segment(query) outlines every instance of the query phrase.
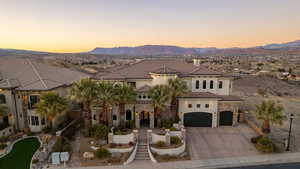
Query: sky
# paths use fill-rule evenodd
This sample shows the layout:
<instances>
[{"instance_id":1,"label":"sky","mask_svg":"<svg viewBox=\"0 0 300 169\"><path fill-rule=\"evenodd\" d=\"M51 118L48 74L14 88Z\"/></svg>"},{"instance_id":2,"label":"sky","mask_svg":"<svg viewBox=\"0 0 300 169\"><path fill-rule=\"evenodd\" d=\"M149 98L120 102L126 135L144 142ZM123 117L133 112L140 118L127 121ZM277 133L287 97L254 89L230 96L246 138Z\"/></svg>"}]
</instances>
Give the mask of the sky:
<instances>
[{"instance_id":1,"label":"sky","mask_svg":"<svg viewBox=\"0 0 300 169\"><path fill-rule=\"evenodd\" d=\"M235 47L250 47L273 43L282 43L300 39L300 0L295 0L0 0L0 48L8 48L58 52L82 52L89 51L96 47L136 46L149 44L156 45L175 45L185 47L216 47L220 48Z\"/></svg>"}]
</instances>

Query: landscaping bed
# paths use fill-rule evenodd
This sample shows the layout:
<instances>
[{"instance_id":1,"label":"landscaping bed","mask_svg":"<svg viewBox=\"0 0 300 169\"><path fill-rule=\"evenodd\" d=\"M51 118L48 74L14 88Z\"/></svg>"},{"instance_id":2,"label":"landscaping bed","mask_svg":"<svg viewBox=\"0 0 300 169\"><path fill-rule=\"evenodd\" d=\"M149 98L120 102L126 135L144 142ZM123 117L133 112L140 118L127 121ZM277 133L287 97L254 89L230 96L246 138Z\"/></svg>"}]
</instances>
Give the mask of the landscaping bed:
<instances>
[{"instance_id":1,"label":"landscaping bed","mask_svg":"<svg viewBox=\"0 0 300 169\"><path fill-rule=\"evenodd\" d=\"M190 158L188 154L187 153L183 153L180 155L175 156L169 155L158 155L157 153L153 153L154 157L157 161L158 162L164 162L179 161L190 160Z\"/></svg>"}]
</instances>

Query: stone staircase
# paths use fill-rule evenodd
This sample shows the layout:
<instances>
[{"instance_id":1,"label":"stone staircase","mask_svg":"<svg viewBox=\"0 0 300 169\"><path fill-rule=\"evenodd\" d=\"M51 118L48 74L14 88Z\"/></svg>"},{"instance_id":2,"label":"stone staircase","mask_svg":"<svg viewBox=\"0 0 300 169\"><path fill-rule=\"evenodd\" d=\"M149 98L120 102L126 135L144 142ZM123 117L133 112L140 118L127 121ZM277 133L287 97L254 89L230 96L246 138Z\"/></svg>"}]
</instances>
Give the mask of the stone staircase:
<instances>
[{"instance_id":1,"label":"stone staircase","mask_svg":"<svg viewBox=\"0 0 300 169\"><path fill-rule=\"evenodd\" d=\"M147 148L147 130L145 129L141 129L139 130L138 147L137 152L135 158L135 160L150 160L150 159Z\"/></svg>"}]
</instances>

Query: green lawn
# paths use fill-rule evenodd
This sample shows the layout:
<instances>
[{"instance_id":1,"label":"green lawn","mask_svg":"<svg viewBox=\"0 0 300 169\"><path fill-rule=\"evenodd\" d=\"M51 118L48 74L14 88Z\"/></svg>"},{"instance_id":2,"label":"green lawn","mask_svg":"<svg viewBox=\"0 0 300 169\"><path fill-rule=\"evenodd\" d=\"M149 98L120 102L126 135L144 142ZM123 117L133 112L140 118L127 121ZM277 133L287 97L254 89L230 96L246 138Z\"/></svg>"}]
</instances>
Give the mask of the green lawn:
<instances>
[{"instance_id":1,"label":"green lawn","mask_svg":"<svg viewBox=\"0 0 300 169\"><path fill-rule=\"evenodd\" d=\"M12 151L7 155L2 158L0 158L0 169L30 169L30 165L31 159L33 155L40 146L40 143L37 138L27 138L22 140L21 140L14 144Z\"/></svg>"}]
</instances>

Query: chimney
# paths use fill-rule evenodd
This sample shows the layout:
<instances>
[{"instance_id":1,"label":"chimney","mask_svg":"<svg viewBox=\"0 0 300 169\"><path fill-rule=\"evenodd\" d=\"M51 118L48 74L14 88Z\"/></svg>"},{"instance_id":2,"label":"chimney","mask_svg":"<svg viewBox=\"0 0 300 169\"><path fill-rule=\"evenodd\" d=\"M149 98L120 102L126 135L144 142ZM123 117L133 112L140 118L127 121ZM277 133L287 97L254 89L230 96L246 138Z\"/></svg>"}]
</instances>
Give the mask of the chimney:
<instances>
[{"instance_id":1,"label":"chimney","mask_svg":"<svg viewBox=\"0 0 300 169\"><path fill-rule=\"evenodd\" d=\"M200 66L200 64L201 60L199 59L193 59L193 64L196 66Z\"/></svg>"}]
</instances>

